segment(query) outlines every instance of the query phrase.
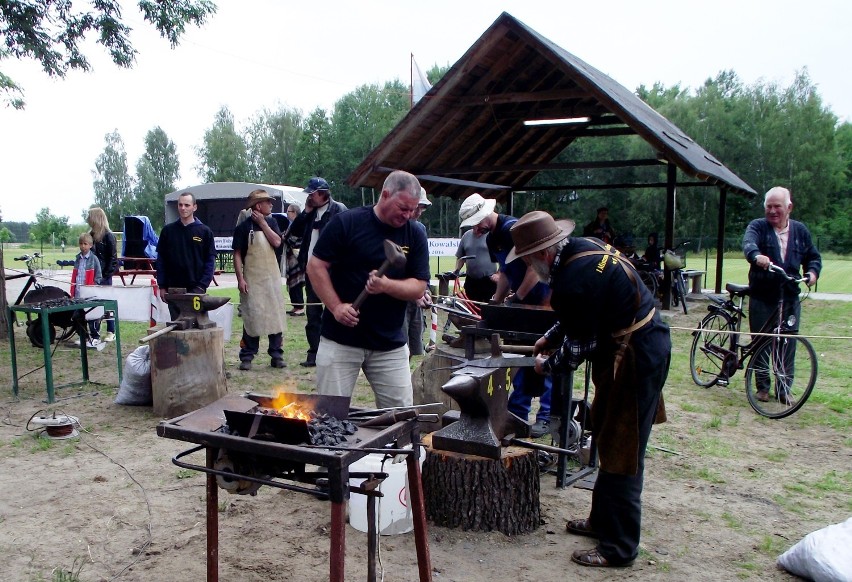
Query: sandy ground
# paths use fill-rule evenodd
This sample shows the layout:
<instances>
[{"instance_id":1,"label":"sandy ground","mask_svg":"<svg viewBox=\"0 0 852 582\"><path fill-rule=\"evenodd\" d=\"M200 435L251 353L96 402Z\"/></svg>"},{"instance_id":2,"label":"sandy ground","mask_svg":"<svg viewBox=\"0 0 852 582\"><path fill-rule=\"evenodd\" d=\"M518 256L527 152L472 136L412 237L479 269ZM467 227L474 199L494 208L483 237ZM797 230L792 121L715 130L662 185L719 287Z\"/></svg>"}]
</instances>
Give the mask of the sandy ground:
<instances>
[{"instance_id":1,"label":"sandy ground","mask_svg":"<svg viewBox=\"0 0 852 582\"><path fill-rule=\"evenodd\" d=\"M668 395L670 422L655 429L651 443L675 453L651 449L647 461L641 553L634 567L616 571L583 568L569 562L572 550L591 546L590 540L565 533L565 520L587 514L591 493L580 488L556 489L554 475L541 476L542 525L534 533L513 537L493 532L463 532L429 525L429 535L434 580L485 582L554 580L564 576L592 580L626 579L707 580L792 580L791 576L775 568L775 557L810 531L844 520L852 510L847 494L830 488L799 493L786 485L818 481L827 475L848 475L852 455L847 435L823 426L812 428L793 422L768 422L752 413L740 391L738 413L713 431L711 453L694 446L707 437L705 428L722 396L710 389L693 393ZM29 417L45 408L43 380L38 371L24 379L19 400L7 393L0 401L0 578L11 581L52 580L52 570L82 567L80 581L168 581L205 579L204 476L174 467L170 459L191 445L156 436L157 422L150 408L113 405L117 381L114 356L110 347L91 358L93 385L60 391L61 400L49 409L79 417L84 428L78 440L45 441L26 429ZM325 580L328 576L330 506L311 496L263 487L255 497L220 494L220 579L232 581ZM381 561L386 582L417 580L413 533L381 538ZM269 392L274 385L311 381L313 372L291 364L284 372L260 366L253 372L256 392ZM366 579L366 535L347 525L346 579ZM55 356L67 369L77 365L73 348L60 347ZM9 379L8 344L4 343L0 374ZM233 372L237 362L231 356L227 366Z\"/></svg>"}]
</instances>

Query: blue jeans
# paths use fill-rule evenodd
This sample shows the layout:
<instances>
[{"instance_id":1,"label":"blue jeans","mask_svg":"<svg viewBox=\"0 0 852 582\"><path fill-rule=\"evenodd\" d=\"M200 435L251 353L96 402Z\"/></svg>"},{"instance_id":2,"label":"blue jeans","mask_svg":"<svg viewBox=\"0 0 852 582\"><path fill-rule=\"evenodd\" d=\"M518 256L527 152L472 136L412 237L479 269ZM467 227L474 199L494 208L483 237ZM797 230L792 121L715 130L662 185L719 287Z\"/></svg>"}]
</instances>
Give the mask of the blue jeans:
<instances>
[{"instance_id":1,"label":"blue jeans","mask_svg":"<svg viewBox=\"0 0 852 582\"><path fill-rule=\"evenodd\" d=\"M92 339L100 339L100 327L102 319L89 321L89 334ZM115 333L115 322L114 317L107 320L107 333ZM97 285L112 286L112 278L104 278Z\"/></svg>"},{"instance_id":2,"label":"blue jeans","mask_svg":"<svg viewBox=\"0 0 852 582\"><path fill-rule=\"evenodd\" d=\"M513 380L513 390L509 396L508 405L508 410L526 421L529 415L531 407L531 402L533 397L524 392L524 379L527 374L537 374L533 369L523 368L517 372ZM540 397L540 407L536 416L536 421L549 421L551 405L552 385L552 380L550 376L546 376L544 379L545 388L544 392Z\"/></svg>"}]
</instances>

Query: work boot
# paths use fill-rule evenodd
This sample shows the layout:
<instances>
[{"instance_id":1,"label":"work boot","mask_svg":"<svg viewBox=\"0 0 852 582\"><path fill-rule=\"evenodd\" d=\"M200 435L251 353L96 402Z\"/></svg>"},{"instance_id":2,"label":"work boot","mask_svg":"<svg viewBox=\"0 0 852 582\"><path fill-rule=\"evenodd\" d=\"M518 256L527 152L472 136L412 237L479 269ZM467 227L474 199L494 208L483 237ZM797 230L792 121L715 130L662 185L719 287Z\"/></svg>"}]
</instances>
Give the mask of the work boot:
<instances>
[{"instance_id":1,"label":"work boot","mask_svg":"<svg viewBox=\"0 0 852 582\"><path fill-rule=\"evenodd\" d=\"M307 368L316 367L316 361L311 359L307 359L306 361L300 363L300 366L303 367Z\"/></svg>"},{"instance_id":2,"label":"work boot","mask_svg":"<svg viewBox=\"0 0 852 582\"><path fill-rule=\"evenodd\" d=\"M537 420L535 424L530 428L530 433L533 438L539 438L543 436L549 432L549 420Z\"/></svg>"},{"instance_id":3,"label":"work boot","mask_svg":"<svg viewBox=\"0 0 852 582\"><path fill-rule=\"evenodd\" d=\"M276 368L284 368L286 367L286 363L283 359L279 358L273 358L271 361L271 367Z\"/></svg>"},{"instance_id":4,"label":"work boot","mask_svg":"<svg viewBox=\"0 0 852 582\"><path fill-rule=\"evenodd\" d=\"M241 362L239 366L239 370L248 371L252 370L252 365L251 361L241 361Z\"/></svg>"}]
</instances>

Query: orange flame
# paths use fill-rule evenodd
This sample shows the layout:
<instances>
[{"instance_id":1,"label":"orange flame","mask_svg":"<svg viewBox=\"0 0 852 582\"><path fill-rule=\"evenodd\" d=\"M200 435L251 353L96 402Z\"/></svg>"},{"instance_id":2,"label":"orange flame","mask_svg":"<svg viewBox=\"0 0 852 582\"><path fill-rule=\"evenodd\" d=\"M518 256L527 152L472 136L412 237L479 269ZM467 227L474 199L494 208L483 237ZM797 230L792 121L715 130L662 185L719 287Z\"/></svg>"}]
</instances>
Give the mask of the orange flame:
<instances>
[{"instance_id":1,"label":"orange flame","mask_svg":"<svg viewBox=\"0 0 852 582\"><path fill-rule=\"evenodd\" d=\"M279 392L273 396L270 407L283 417L292 418L308 421L311 419L310 413L311 409L294 401L291 393Z\"/></svg>"}]
</instances>

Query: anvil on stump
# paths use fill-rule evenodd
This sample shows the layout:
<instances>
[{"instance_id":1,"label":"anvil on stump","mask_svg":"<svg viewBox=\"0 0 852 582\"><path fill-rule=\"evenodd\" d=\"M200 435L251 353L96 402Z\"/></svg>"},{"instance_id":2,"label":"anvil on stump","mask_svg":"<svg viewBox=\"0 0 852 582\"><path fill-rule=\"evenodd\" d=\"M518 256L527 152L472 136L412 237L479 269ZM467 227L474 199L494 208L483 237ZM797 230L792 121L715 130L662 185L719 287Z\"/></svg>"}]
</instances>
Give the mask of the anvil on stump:
<instances>
[{"instance_id":1,"label":"anvil on stump","mask_svg":"<svg viewBox=\"0 0 852 582\"><path fill-rule=\"evenodd\" d=\"M527 436L529 424L507 411L508 393L515 367L487 367L492 359L470 361L454 373L441 389L456 400L460 408L458 420L424 438L428 448L423 467L423 483L427 517L440 526L474 531L499 531L507 535L517 535L534 531L540 524L540 486L538 456L537 451L518 446L503 446L502 441L509 441L513 435ZM506 364L502 357L495 365Z\"/></svg>"},{"instance_id":2,"label":"anvil on stump","mask_svg":"<svg viewBox=\"0 0 852 582\"><path fill-rule=\"evenodd\" d=\"M216 309L231 301L228 297L211 296L206 294L192 293L186 293L184 289L173 289L165 295L164 300L178 310L179 317L174 321L169 321L168 325L180 330L193 329L208 329L216 327L216 323L209 319L208 312Z\"/></svg>"},{"instance_id":3,"label":"anvil on stump","mask_svg":"<svg viewBox=\"0 0 852 582\"><path fill-rule=\"evenodd\" d=\"M472 365L459 368L441 389L458 403L460 409L459 420L433 433L432 444L434 448L466 454L470 454L500 460L503 448L501 443L505 437L512 435L521 437L529 435L529 424L507 410L507 402L512 379L518 368L490 368Z\"/></svg>"}]
</instances>

